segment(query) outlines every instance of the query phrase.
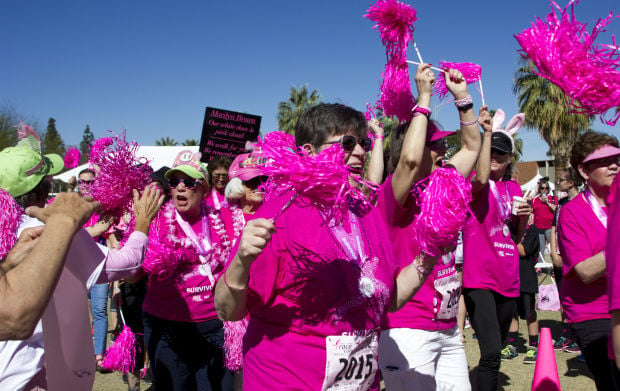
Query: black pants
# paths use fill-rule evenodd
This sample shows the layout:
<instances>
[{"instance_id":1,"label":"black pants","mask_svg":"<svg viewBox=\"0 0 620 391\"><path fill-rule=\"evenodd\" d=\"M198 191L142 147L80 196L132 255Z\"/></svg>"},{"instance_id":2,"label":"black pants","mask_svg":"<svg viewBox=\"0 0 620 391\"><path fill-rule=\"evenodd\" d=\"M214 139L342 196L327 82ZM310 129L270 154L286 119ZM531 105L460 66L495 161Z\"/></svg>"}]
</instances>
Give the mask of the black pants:
<instances>
[{"instance_id":1,"label":"black pants","mask_svg":"<svg viewBox=\"0 0 620 391\"><path fill-rule=\"evenodd\" d=\"M509 298L490 290L480 289L464 289L464 297L471 324L476 333L480 350L480 358L477 376L477 389L481 391L496 391L498 384L498 374L501 362L501 350L507 337L511 322L516 310L516 298Z\"/></svg>"},{"instance_id":2,"label":"black pants","mask_svg":"<svg viewBox=\"0 0 620 391\"><path fill-rule=\"evenodd\" d=\"M222 322L218 319L196 323L176 322L159 318L144 312L145 343L151 362L151 368L157 390L176 391L188 390L213 391L231 391L233 387L233 373L224 368L223 359L224 330Z\"/></svg>"},{"instance_id":3,"label":"black pants","mask_svg":"<svg viewBox=\"0 0 620 391\"><path fill-rule=\"evenodd\" d=\"M614 360L608 358L607 344L611 328L611 319L595 319L586 321L573 323L571 325L571 329L573 336L585 358L586 364L593 375L597 390L620 390L620 373L617 368Z\"/></svg>"}]
</instances>

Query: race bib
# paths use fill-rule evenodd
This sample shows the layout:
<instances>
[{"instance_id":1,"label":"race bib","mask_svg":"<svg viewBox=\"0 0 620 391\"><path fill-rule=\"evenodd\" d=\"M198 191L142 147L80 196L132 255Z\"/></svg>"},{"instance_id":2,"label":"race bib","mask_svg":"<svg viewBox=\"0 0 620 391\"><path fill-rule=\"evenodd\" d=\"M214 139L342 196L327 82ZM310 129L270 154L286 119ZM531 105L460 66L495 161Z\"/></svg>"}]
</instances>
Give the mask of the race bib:
<instances>
[{"instance_id":1,"label":"race bib","mask_svg":"<svg viewBox=\"0 0 620 391\"><path fill-rule=\"evenodd\" d=\"M326 364L325 379L322 387L322 391L334 390L343 391L367 390L373 384L378 366L377 364L378 344L378 336L377 332L372 332L366 336L351 336L347 335L333 336L326 337Z\"/></svg>"},{"instance_id":2,"label":"race bib","mask_svg":"<svg viewBox=\"0 0 620 391\"><path fill-rule=\"evenodd\" d=\"M461 285L456 273L434 281L435 289L441 296L441 305L436 317L439 319L452 319L456 317L458 310L458 304L461 291Z\"/></svg>"}]
</instances>

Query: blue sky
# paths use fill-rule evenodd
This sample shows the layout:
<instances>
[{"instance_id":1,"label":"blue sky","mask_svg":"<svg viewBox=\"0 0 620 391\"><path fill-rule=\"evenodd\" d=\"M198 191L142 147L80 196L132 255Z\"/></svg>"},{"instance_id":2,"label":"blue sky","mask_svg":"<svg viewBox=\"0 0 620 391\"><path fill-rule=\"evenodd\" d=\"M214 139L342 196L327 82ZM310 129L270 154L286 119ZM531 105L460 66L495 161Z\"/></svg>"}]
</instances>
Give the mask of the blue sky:
<instances>
[{"instance_id":1,"label":"blue sky","mask_svg":"<svg viewBox=\"0 0 620 391\"><path fill-rule=\"evenodd\" d=\"M344 103L365 112L365 103L376 101L386 54L372 22L362 17L371 2L350 0L282 1L209 1L187 0L171 1L119 0L97 1L34 0L3 2L0 29L2 59L0 70L0 105L12 107L30 121L37 121L43 129L49 117L54 117L66 145L78 144L87 123L98 138L108 129L118 132L126 128L128 137L144 145L153 145L156 139L167 136L180 141L190 138L200 139L205 106L209 106L262 115L262 132L277 130L277 104L288 97L290 87L306 84L321 93L324 101ZM482 66L486 101L493 108L502 107L509 118L517 112L516 100L511 91L518 46L513 36L529 26L535 15L543 17L551 10L546 0L501 1L481 0L473 2L447 1L410 2L418 13L414 36L425 61L475 62ZM582 0L575 13L580 21L591 21L611 12L620 13L620 3L616 0ZM535 131L525 129L520 132L525 144L524 160L543 159L548 148ZM457 128L458 114L450 103L437 110L439 121L447 128ZM593 128L620 136L620 124L610 128L597 119ZM616 19L608 30L620 37L620 20ZM480 105L479 93L472 91L476 107ZM409 58L414 59L415 53L410 49ZM602 37L610 43L609 34Z\"/></svg>"}]
</instances>

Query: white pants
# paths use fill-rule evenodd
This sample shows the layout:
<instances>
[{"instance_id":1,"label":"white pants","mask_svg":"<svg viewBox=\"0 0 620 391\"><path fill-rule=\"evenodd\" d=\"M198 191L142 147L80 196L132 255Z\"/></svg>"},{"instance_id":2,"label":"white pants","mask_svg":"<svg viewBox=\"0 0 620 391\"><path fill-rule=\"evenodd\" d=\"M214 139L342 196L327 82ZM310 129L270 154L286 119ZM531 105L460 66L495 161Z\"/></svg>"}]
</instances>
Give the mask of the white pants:
<instances>
[{"instance_id":1,"label":"white pants","mask_svg":"<svg viewBox=\"0 0 620 391\"><path fill-rule=\"evenodd\" d=\"M435 331L401 328L382 331L379 343L379 365L387 391L416 390L464 391L471 391L467 362L464 347L461 341L461 334L457 326L447 330Z\"/></svg>"}]
</instances>

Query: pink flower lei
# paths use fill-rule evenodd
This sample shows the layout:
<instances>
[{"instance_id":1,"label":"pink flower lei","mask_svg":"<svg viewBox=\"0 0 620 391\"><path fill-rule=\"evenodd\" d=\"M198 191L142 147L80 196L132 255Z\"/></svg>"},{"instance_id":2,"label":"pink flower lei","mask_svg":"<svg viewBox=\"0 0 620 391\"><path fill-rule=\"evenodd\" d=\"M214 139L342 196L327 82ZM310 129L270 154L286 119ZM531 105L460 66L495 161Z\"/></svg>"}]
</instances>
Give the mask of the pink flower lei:
<instances>
[{"instance_id":1,"label":"pink flower lei","mask_svg":"<svg viewBox=\"0 0 620 391\"><path fill-rule=\"evenodd\" d=\"M146 269L159 278L165 278L178 268L182 266L193 265L201 263L198 252L193 243L179 227L176 221L176 208L173 202L168 202L161 211L160 223L165 225L166 234L158 241L154 241L149 247L144 263ZM200 206L206 213L210 225L219 237L219 242L212 242L212 250L205 256L206 262L213 272L221 264L226 262L232 248L232 243L226 231L226 227L220 216L220 212L210 207L204 201ZM238 236L242 228L235 228L233 241ZM203 232L199 237L203 238L208 234Z\"/></svg>"}]
</instances>

